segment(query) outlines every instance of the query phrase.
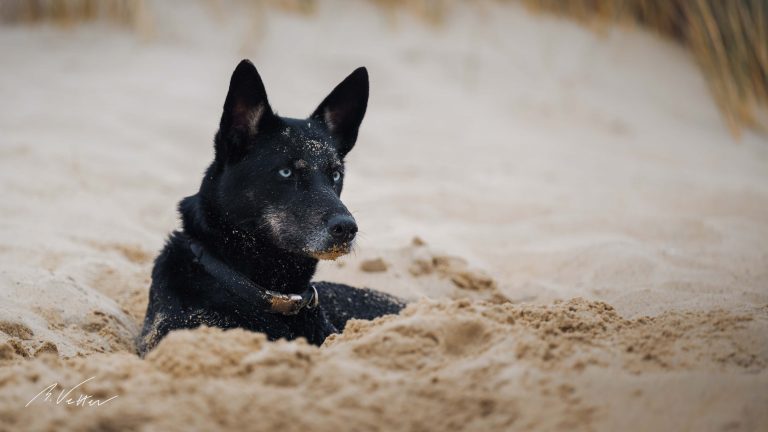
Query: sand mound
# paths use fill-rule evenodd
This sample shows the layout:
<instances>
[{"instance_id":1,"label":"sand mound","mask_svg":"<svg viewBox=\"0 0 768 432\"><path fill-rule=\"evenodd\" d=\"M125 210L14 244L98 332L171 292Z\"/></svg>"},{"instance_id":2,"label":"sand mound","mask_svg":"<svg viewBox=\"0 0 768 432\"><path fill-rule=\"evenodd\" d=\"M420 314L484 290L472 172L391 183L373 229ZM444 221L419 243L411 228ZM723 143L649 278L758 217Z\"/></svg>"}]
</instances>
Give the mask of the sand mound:
<instances>
[{"instance_id":1,"label":"sand mound","mask_svg":"<svg viewBox=\"0 0 768 432\"><path fill-rule=\"evenodd\" d=\"M706 425L714 417L726 422L742 422L741 417L723 418L718 401L728 398L734 382L721 389L722 382L745 375L768 386L768 352L759 344L768 316L767 307L742 315L725 312L669 313L655 318L623 319L608 304L577 299L539 307L471 301L421 301L411 305L399 316L388 316L372 322L352 321L344 333L333 337L320 349L299 341L269 343L261 334L205 328L172 333L143 361L129 354L94 355L66 360L51 355L0 370L0 415L7 427L51 430L92 428L173 430L233 428L256 430L473 430L542 429L613 424L622 421L621 402L594 403L619 382L633 382L628 391L671 404L656 414L666 421L676 416L674 398L687 396L686 405L698 413L692 425ZM55 381L67 389L92 376L96 377L76 390L104 399L118 394L118 398L98 408L82 407L75 417L70 408L39 400L20 410L38 392ZM689 394L674 388L675 371L684 369L687 374L710 375L702 394ZM755 394L748 407L750 421L768 421L766 394ZM653 376L653 384L644 384L643 375Z\"/></svg>"}]
</instances>

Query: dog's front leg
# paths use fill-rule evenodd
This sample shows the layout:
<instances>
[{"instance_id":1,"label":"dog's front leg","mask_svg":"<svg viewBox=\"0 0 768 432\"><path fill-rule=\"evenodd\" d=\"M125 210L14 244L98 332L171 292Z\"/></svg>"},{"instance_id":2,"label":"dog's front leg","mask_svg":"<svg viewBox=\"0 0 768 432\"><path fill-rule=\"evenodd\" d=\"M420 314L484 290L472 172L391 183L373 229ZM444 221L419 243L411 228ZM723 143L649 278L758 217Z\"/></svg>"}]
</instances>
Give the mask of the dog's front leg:
<instances>
[{"instance_id":1,"label":"dog's front leg","mask_svg":"<svg viewBox=\"0 0 768 432\"><path fill-rule=\"evenodd\" d=\"M338 333L337 329L329 320L321 307L316 307L316 308L303 311L300 315L302 319L300 319L300 325L304 328L300 329L300 334L304 336L308 341L309 343L320 346L330 334Z\"/></svg>"}]
</instances>

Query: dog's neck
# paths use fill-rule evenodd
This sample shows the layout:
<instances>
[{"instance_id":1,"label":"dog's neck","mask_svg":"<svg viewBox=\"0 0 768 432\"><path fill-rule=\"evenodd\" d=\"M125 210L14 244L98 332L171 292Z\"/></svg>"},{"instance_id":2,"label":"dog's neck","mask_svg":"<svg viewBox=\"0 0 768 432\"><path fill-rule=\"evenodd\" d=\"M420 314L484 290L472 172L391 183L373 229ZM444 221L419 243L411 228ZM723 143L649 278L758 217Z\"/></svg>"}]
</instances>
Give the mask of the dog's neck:
<instances>
[{"instance_id":1,"label":"dog's neck","mask_svg":"<svg viewBox=\"0 0 768 432\"><path fill-rule=\"evenodd\" d=\"M271 290L284 293L300 293L306 290L315 271L317 263L316 259L278 249L268 238L229 225L218 215L205 205L199 193L181 200L179 207L184 233L202 244L209 252L214 254L227 265L251 279L255 283Z\"/></svg>"}]
</instances>

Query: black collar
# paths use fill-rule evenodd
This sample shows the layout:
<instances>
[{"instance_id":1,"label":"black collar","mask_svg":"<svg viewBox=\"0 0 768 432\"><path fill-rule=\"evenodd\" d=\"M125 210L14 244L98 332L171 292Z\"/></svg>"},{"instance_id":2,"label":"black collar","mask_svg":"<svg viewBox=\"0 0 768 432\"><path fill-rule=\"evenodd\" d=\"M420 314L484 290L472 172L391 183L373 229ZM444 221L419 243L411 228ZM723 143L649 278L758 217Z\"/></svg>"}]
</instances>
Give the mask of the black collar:
<instances>
[{"instance_id":1,"label":"black collar","mask_svg":"<svg viewBox=\"0 0 768 432\"><path fill-rule=\"evenodd\" d=\"M210 253L197 241L190 239L189 244L190 249L195 256L197 262L214 278L218 280L223 287L242 300L262 311L287 315L295 315L305 308L310 309L317 307L319 303L318 293L314 285L310 284L306 290L300 294L285 294L267 289L257 284L241 273L230 267Z\"/></svg>"}]
</instances>

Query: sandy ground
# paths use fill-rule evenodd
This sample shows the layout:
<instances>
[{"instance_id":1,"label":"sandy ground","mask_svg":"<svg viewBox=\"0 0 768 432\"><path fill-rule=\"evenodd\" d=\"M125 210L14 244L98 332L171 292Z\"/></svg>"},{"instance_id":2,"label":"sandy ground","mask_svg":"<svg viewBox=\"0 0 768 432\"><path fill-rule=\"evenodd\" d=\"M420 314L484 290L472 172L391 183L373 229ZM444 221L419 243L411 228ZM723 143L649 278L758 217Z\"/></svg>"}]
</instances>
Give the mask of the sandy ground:
<instances>
[{"instance_id":1,"label":"sandy ground","mask_svg":"<svg viewBox=\"0 0 768 432\"><path fill-rule=\"evenodd\" d=\"M0 300L0 430L187 430L191 429L382 430L768 430L768 139L748 132L738 143L728 134L695 64L682 49L636 29L597 35L567 21L532 15L516 6L461 9L441 28L430 28L406 16L387 16L369 5L331 2L310 18L273 11L228 11L202 6L179 8L168 2L152 5L153 31L139 36L96 25L74 29L0 27ZM267 343L260 334L202 329L173 333L145 361L135 357L133 340L144 311L152 259L176 223L175 202L194 191L213 153L211 145L232 68L242 56L253 59L264 78L273 106L284 115L307 115L333 86L358 65L369 67L372 97L357 147L350 156L344 199L362 228L355 256L323 264L317 278L368 286L415 301L401 316L356 323L318 349L298 342ZM67 389L94 376L74 393L112 400L102 406L76 407L30 399L55 381Z\"/></svg>"}]
</instances>

